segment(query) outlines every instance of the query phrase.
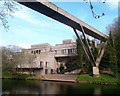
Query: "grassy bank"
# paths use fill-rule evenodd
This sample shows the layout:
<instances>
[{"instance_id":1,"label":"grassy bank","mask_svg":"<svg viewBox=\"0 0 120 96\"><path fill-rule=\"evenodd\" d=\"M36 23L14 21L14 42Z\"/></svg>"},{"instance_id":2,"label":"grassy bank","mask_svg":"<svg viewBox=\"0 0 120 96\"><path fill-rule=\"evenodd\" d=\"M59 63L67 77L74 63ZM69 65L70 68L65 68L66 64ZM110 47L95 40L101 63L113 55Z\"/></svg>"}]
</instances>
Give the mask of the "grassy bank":
<instances>
[{"instance_id":1,"label":"grassy bank","mask_svg":"<svg viewBox=\"0 0 120 96\"><path fill-rule=\"evenodd\" d=\"M42 77L34 75L24 74L17 74L7 73L3 73L2 75L2 79L13 79L26 80L41 80Z\"/></svg>"},{"instance_id":2,"label":"grassy bank","mask_svg":"<svg viewBox=\"0 0 120 96\"><path fill-rule=\"evenodd\" d=\"M107 84L117 84L118 82L118 80L114 77L113 77L110 75L105 74L101 74L99 78L93 77L87 74L81 74L83 75L79 75L76 80L78 83L88 83L101 84L105 85L104 84L106 85Z\"/></svg>"}]
</instances>

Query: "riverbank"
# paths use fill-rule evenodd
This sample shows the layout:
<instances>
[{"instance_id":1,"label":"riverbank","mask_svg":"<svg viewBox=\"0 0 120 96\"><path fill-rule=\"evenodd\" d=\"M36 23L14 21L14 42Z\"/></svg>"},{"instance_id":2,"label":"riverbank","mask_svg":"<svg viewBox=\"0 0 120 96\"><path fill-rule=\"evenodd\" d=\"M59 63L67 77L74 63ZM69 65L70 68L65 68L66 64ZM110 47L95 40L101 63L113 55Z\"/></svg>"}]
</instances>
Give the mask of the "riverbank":
<instances>
[{"instance_id":1,"label":"riverbank","mask_svg":"<svg viewBox=\"0 0 120 96\"><path fill-rule=\"evenodd\" d=\"M114 85L112 84L117 85L118 83L118 79L114 77L110 76L112 75L105 74L101 74L100 77L96 78L97 77L93 77L87 74L84 74L77 76L76 81L78 83L87 83L94 84L107 85Z\"/></svg>"},{"instance_id":2,"label":"riverbank","mask_svg":"<svg viewBox=\"0 0 120 96\"><path fill-rule=\"evenodd\" d=\"M41 76L32 75L26 74L15 74L7 73L3 73L2 75L2 79L9 79L22 80L43 80L41 78L43 77Z\"/></svg>"},{"instance_id":3,"label":"riverbank","mask_svg":"<svg viewBox=\"0 0 120 96\"><path fill-rule=\"evenodd\" d=\"M62 82L66 82L75 83L76 81L77 75L63 74L46 74L42 76L45 77L41 79L44 81L49 81Z\"/></svg>"},{"instance_id":4,"label":"riverbank","mask_svg":"<svg viewBox=\"0 0 120 96\"><path fill-rule=\"evenodd\" d=\"M112 75L105 74L101 74L99 78L93 77L87 74L82 74L77 76L76 74L76 76L74 75L56 74L50 74L41 76L39 75L40 76L25 74L13 74L9 73L9 74L4 73L2 77L2 79L7 79L22 80L37 80L50 81L65 82L69 82L78 83L93 84L108 85L117 85L118 83L118 79L115 79L117 78L110 76Z\"/></svg>"}]
</instances>

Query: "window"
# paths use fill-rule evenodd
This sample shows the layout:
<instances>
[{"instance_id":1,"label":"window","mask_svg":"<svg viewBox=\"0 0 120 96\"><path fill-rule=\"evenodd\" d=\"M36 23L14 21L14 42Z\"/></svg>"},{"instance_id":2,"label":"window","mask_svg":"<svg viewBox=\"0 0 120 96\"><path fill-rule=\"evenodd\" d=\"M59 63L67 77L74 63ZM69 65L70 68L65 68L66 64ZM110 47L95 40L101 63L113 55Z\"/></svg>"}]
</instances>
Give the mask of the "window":
<instances>
[{"instance_id":1,"label":"window","mask_svg":"<svg viewBox=\"0 0 120 96\"><path fill-rule=\"evenodd\" d=\"M51 69L51 74L53 74L53 69Z\"/></svg>"},{"instance_id":2,"label":"window","mask_svg":"<svg viewBox=\"0 0 120 96\"><path fill-rule=\"evenodd\" d=\"M54 50L55 54L57 54L57 50Z\"/></svg>"},{"instance_id":3,"label":"window","mask_svg":"<svg viewBox=\"0 0 120 96\"><path fill-rule=\"evenodd\" d=\"M46 62L45 65L46 69L48 66L48 62Z\"/></svg>"},{"instance_id":4,"label":"window","mask_svg":"<svg viewBox=\"0 0 120 96\"><path fill-rule=\"evenodd\" d=\"M35 50L34 53L35 55Z\"/></svg>"},{"instance_id":5,"label":"window","mask_svg":"<svg viewBox=\"0 0 120 96\"><path fill-rule=\"evenodd\" d=\"M36 53L38 53L38 50L36 50Z\"/></svg>"},{"instance_id":6,"label":"window","mask_svg":"<svg viewBox=\"0 0 120 96\"><path fill-rule=\"evenodd\" d=\"M66 49L62 50L61 49L61 54L66 54Z\"/></svg>"},{"instance_id":7,"label":"window","mask_svg":"<svg viewBox=\"0 0 120 96\"><path fill-rule=\"evenodd\" d=\"M68 54L71 54L72 53L72 49L68 49Z\"/></svg>"},{"instance_id":8,"label":"window","mask_svg":"<svg viewBox=\"0 0 120 96\"><path fill-rule=\"evenodd\" d=\"M66 48L64 51L64 54L68 53L67 52Z\"/></svg>"},{"instance_id":9,"label":"window","mask_svg":"<svg viewBox=\"0 0 120 96\"><path fill-rule=\"evenodd\" d=\"M48 69L45 69L45 74L48 74Z\"/></svg>"},{"instance_id":10,"label":"window","mask_svg":"<svg viewBox=\"0 0 120 96\"><path fill-rule=\"evenodd\" d=\"M33 51L30 52L33 54Z\"/></svg>"},{"instance_id":11,"label":"window","mask_svg":"<svg viewBox=\"0 0 120 96\"><path fill-rule=\"evenodd\" d=\"M61 50L61 54L64 54L64 50Z\"/></svg>"},{"instance_id":12,"label":"window","mask_svg":"<svg viewBox=\"0 0 120 96\"><path fill-rule=\"evenodd\" d=\"M39 50L39 55L41 51L42 50Z\"/></svg>"},{"instance_id":13,"label":"window","mask_svg":"<svg viewBox=\"0 0 120 96\"><path fill-rule=\"evenodd\" d=\"M44 62L40 61L40 67L42 67L42 63Z\"/></svg>"},{"instance_id":14,"label":"window","mask_svg":"<svg viewBox=\"0 0 120 96\"><path fill-rule=\"evenodd\" d=\"M73 53L75 53L75 48L73 48Z\"/></svg>"}]
</instances>

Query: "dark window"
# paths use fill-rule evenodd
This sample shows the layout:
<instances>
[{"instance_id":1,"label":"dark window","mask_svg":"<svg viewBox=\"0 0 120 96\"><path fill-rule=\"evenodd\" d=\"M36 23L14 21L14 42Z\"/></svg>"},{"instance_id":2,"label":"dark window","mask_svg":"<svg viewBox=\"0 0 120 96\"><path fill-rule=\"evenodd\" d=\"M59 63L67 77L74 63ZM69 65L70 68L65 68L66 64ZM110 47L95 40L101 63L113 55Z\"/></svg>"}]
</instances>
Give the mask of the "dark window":
<instances>
[{"instance_id":1,"label":"dark window","mask_svg":"<svg viewBox=\"0 0 120 96\"><path fill-rule=\"evenodd\" d=\"M45 66L47 69L48 65L48 62L46 62Z\"/></svg>"},{"instance_id":2,"label":"dark window","mask_svg":"<svg viewBox=\"0 0 120 96\"><path fill-rule=\"evenodd\" d=\"M51 74L53 74L53 69L51 69Z\"/></svg>"},{"instance_id":3,"label":"dark window","mask_svg":"<svg viewBox=\"0 0 120 96\"><path fill-rule=\"evenodd\" d=\"M33 51L30 52L33 54Z\"/></svg>"},{"instance_id":4,"label":"dark window","mask_svg":"<svg viewBox=\"0 0 120 96\"><path fill-rule=\"evenodd\" d=\"M57 73L59 73L59 68L57 68Z\"/></svg>"},{"instance_id":5,"label":"dark window","mask_svg":"<svg viewBox=\"0 0 120 96\"><path fill-rule=\"evenodd\" d=\"M61 54L66 54L66 49L62 50L61 49Z\"/></svg>"},{"instance_id":6,"label":"dark window","mask_svg":"<svg viewBox=\"0 0 120 96\"><path fill-rule=\"evenodd\" d=\"M68 54L71 54L72 53L72 49L68 49Z\"/></svg>"},{"instance_id":7,"label":"dark window","mask_svg":"<svg viewBox=\"0 0 120 96\"><path fill-rule=\"evenodd\" d=\"M45 74L48 74L48 69L45 69Z\"/></svg>"},{"instance_id":8,"label":"dark window","mask_svg":"<svg viewBox=\"0 0 120 96\"><path fill-rule=\"evenodd\" d=\"M44 62L40 61L40 67L42 67L42 63Z\"/></svg>"},{"instance_id":9,"label":"dark window","mask_svg":"<svg viewBox=\"0 0 120 96\"><path fill-rule=\"evenodd\" d=\"M39 50L39 55L41 51L42 50Z\"/></svg>"},{"instance_id":10,"label":"dark window","mask_svg":"<svg viewBox=\"0 0 120 96\"><path fill-rule=\"evenodd\" d=\"M38 53L38 50L36 50L36 53Z\"/></svg>"},{"instance_id":11,"label":"dark window","mask_svg":"<svg viewBox=\"0 0 120 96\"><path fill-rule=\"evenodd\" d=\"M75 53L75 48L73 48L73 53Z\"/></svg>"}]
</instances>

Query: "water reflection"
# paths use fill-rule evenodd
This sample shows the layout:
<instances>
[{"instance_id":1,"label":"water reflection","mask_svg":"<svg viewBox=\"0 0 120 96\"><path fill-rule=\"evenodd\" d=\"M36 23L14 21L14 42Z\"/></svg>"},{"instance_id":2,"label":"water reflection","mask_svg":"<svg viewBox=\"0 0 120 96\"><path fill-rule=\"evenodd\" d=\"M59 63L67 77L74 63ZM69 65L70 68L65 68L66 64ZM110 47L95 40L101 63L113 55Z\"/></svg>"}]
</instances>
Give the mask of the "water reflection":
<instances>
[{"instance_id":1,"label":"water reflection","mask_svg":"<svg viewBox=\"0 0 120 96\"><path fill-rule=\"evenodd\" d=\"M94 94L101 94L101 89L99 88L95 88L94 90Z\"/></svg>"},{"instance_id":2,"label":"water reflection","mask_svg":"<svg viewBox=\"0 0 120 96\"><path fill-rule=\"evenodd\" d=\"M56 82L40 81L30 81L14 80L3 80L3 94L9 94L7 93L12 94L37 94L35 95L40 94L63 94L67 96L71 95L72 94L93 94L91 95L96 94L116 94L120 95L119 93L120 87L116 86L104 86L96 85L80 84L69 83L63 82Z\"/></svg>"}]
</instances>

